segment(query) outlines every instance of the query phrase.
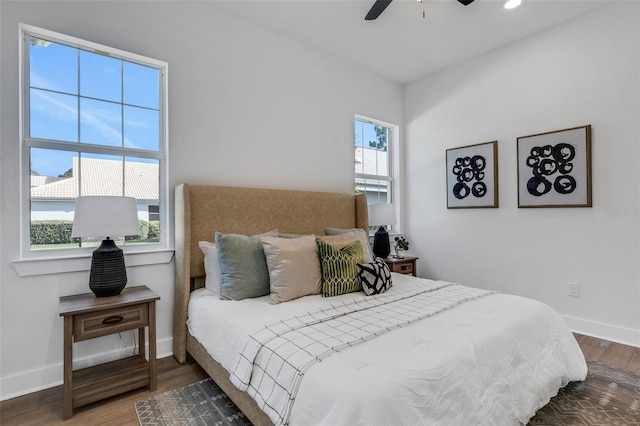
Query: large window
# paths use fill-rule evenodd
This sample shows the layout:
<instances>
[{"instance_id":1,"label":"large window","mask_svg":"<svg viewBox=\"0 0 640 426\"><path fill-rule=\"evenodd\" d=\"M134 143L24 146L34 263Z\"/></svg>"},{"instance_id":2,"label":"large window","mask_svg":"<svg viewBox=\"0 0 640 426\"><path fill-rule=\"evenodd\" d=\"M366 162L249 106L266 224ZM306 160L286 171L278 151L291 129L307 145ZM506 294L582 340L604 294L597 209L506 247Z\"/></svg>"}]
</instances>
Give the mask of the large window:
<instances>
[{"instance_id":1,"label":"large window","mask_svg":"<svg viewBox=\"0 0 640 426\"><path fill-rule=\"evenodd\" d=\"M167 169L165 156L167 151L166 130L166 63L34 27L22 25L22 112L23 210L28 211L23 217L23 252L76 248L91 244L90 240L70 239L76 197L93 195L128 196L137 199L141 233L118 243L130 245L166 244Z\"/></svg>"},{"instance_id":2,"label":"large window","mask_svg":"<svg viewBox=\"0 0 640 426\"><path fill-rule=\"evenodd\" d=\"M393 202L393 177L392 146L394 139L393 131L395 126L362 117L356 117L354 121L355 131L355 188L357 192L364 192L367 196L368 204L381 204Z\"/></svg>"}]
</instances>

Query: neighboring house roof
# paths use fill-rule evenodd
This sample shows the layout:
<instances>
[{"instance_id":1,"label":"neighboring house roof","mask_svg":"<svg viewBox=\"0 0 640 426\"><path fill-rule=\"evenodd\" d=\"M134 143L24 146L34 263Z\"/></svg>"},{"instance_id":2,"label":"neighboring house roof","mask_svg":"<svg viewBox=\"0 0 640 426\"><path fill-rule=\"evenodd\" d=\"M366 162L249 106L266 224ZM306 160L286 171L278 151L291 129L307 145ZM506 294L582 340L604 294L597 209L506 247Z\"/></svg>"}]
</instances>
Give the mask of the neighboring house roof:
<instances>
[{"instance_id":1,"label":"neighboring house roof","mask_svg":"<svg viewBox=\"0 0 640 426\"><path fill-rule=\"evenodd\" d=\"M375 175L388 175L388 155L387 151L382 151L371 148L355 147L355 173Z\"/></svg>"},{"instance_id":2,"label":"neighboring house roof","mask_svg":"<svg viewBox=\"0 0 640 426\"><path fill-rule=\"evenodd\" d=\"M33 187L41 186L50 183L58 181L62 179L66 179L63 177L43 176L35 175L31 175L30 178L30 186Z\"/></svg>"},{"instance_id":3,"label":"neighboring house roof","mask_svg":"<svg viewBox=\"0 0 640 426\"><path fill-rule=\"evenodd\" d=\"M67 178L60 178L37 176L31 176L31 199L48 200L73 199L78 197L79 181L80 176L82 185L81 196L99 195L104 196L118 196L123 195L133 197L139 200L159 200L159 172L157 164L143 163L130 161L124 162L124 173L126 184L125 194L122 194L123 161L88 158L84 158L79 162L77 157L73 157L72 176ZM40 181L45 183L36 186Z\"/></svg>"}]
</instances>

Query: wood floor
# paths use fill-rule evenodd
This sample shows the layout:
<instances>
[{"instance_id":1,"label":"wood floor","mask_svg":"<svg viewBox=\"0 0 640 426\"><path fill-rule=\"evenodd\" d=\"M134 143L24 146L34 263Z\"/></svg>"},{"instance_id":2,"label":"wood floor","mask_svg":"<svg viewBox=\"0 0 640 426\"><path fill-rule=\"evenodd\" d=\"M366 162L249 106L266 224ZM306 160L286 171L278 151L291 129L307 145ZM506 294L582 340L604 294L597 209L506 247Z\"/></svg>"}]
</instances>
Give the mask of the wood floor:
<instances>
[{"instance_id":1,"label":"wood floor","mask_svg":"<svg viewBox=\"0 0 640 426\"><path fill-rule=\"evenodd\" d=\"M56 424L73 425L111 425L115 426L138 425L134 402L192 383L207 376L205 372L193 361L188 361L182 365L178 364L172 356L158 360L158 390L152 393L142 389L74 410L74 417L64 422L62 420L62 387L60 386L12 399L0 402L0 426L24 425L52 425ZM598 362L640 373L640 348L613 343L587 336L576 334L576 338L587 360Z\"/></svg>"}]
</instances>

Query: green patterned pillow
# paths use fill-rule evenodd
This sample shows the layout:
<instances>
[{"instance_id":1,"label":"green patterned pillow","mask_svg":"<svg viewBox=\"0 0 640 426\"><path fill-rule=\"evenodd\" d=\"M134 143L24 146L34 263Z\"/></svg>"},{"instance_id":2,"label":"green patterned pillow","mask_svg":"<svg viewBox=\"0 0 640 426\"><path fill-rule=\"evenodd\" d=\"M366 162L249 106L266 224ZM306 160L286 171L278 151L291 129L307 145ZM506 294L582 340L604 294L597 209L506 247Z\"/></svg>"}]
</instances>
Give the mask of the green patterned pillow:
<instances>
[{"instance_id":1,"label":"green patterned pillow","mask_svg":"<svg viewBox=\"0 0 640 426\"><path fill-rule=\"evenodd\" d=\"M328 297L335 296L361 290L361 286L358 276L357 263L363 263L363 249L360 241L354 241L348 244L341 249L336 248L318 238L316 240L318 247L320 259L322 276L322 297Z\"/></svg>"}]
</instances>

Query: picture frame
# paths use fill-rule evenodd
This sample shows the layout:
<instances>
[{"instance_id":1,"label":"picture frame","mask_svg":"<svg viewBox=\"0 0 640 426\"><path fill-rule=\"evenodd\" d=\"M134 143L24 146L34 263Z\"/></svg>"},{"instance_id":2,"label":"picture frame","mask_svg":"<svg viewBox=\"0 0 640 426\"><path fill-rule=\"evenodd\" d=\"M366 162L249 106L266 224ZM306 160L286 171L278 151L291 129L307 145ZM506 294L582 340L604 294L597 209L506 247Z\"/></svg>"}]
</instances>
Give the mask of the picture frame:
<instances>
[{"instance_id":1,"label":"picture frame","mask_svg":"<svg viewBox=\"0 0 640 426\"><path fill-rule=\"evenodd\" d=\"M447 149L446 154L447 209L472 208L499 208L498 181L498 141L491 141L462 147Z\"/></svg>"},{"instance_id":2,"label":"picture frame","mask_svg":"<svg viewBox=\"0 0 640 426\"><path fill-rule=\"evenodd\" d=\"M591 133L591 125L586 125L566 129L531 135L517 138L518 192L518 208L572 207L592 207Z\"/></svg>"}]
</instances>

